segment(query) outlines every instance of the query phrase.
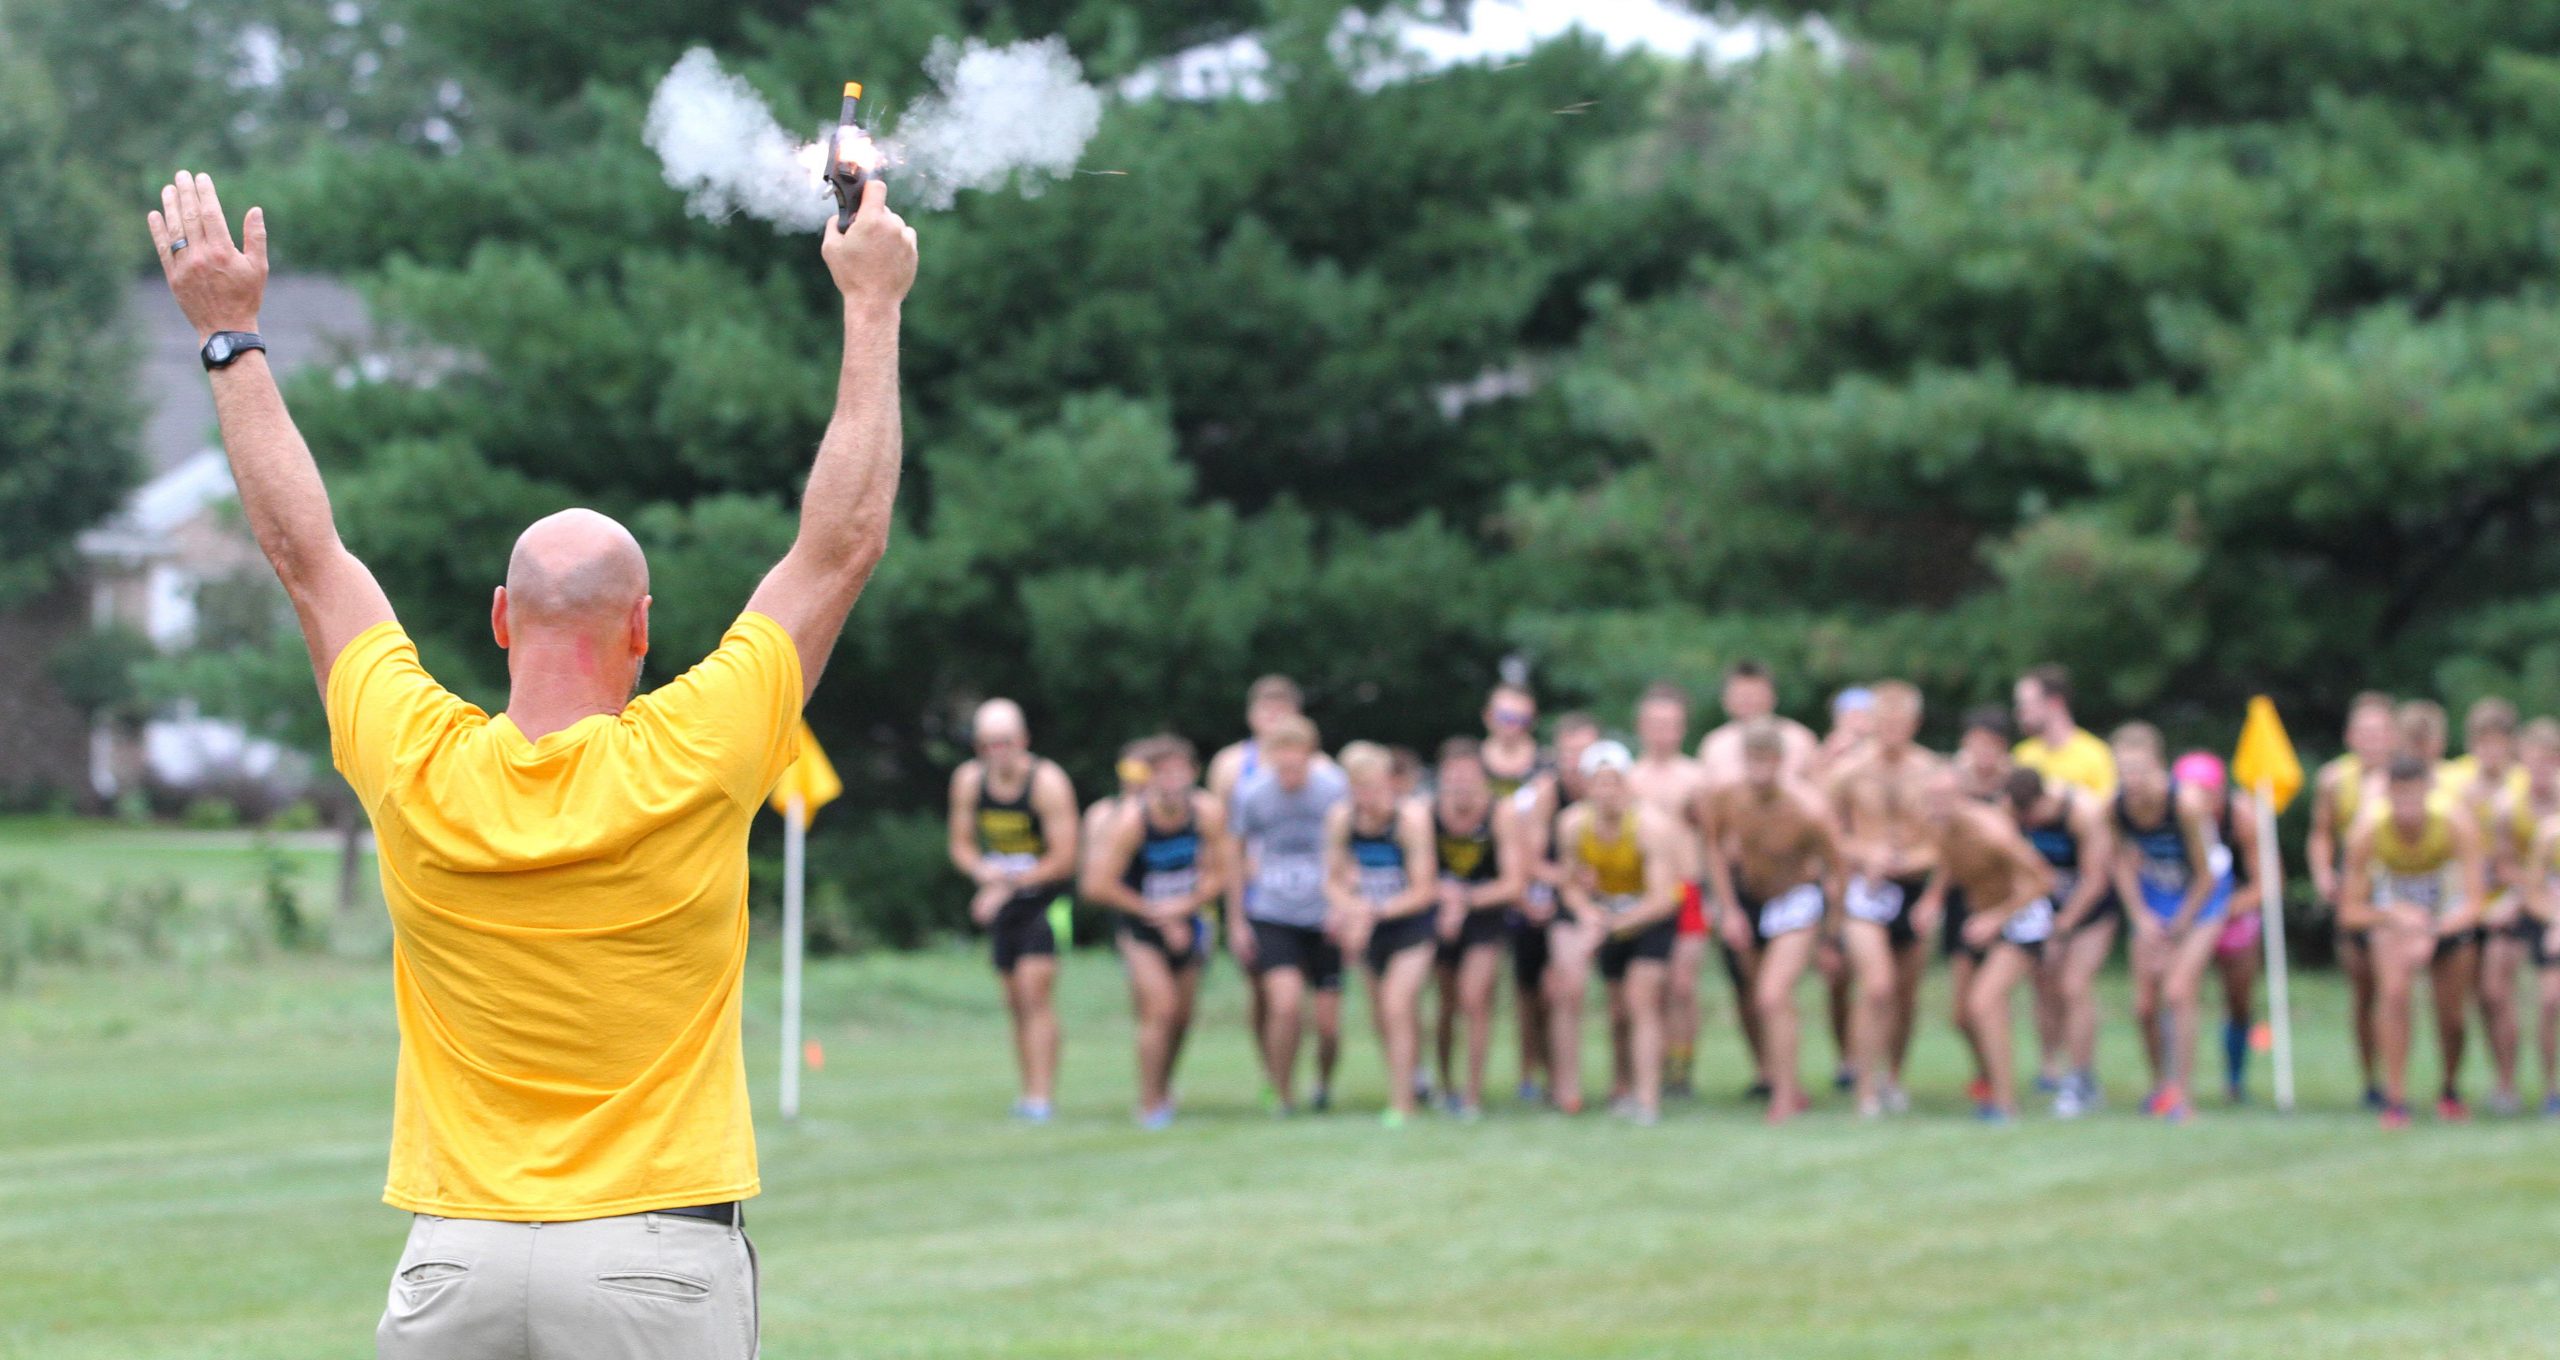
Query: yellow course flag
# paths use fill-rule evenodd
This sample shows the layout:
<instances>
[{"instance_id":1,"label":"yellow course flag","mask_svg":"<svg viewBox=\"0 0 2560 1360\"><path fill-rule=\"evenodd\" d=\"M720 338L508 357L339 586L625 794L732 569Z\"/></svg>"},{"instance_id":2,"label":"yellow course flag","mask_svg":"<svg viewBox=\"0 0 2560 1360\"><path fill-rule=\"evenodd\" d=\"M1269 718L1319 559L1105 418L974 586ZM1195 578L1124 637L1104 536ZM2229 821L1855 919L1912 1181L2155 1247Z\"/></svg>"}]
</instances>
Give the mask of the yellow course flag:
<instances>
[{"instance_id":1,"label":"yellow course flag","mask_svg":"<svg viewBox=\"0 0 2560 1360\"><path fill-rule=\"evenodd\" d=\"M2281 814L2303 785L2304 773L2297 754L2271 700L2262 695L2252 698L2231 767L2232 779L2240 787L2254 792L2263 785L2272 793L2274 809Z\"/></svg>"},{"instance_id":2,"label":"yellow course flag","mask_svg":"<svg viewBox=\"0 0 2560 1360\"><path fill-rule=\"evenodd\" d=\"M770 803L774 810L787 816L791 798L796 793L801 799L805 817L812 818L818 810L841 795L844 786L804 719L800 728L800 752L775 787Z\"/></svg>"}]
</instances>

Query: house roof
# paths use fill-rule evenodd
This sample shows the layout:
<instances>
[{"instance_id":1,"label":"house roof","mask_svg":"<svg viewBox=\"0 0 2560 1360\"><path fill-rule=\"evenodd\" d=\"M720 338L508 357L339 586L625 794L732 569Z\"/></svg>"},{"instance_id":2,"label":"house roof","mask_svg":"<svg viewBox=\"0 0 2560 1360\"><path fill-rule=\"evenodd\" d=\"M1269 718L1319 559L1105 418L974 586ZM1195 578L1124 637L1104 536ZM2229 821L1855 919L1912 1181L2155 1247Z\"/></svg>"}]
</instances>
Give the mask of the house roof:
<instances>
[{"instance_id":1,"label":"house roof","mask_svg":"<svg viewBox=\"0 0 2560 1360\"><path fill-rule=\"evenodd\" d=\"M155 275L135 280L126 297L127 314L139 342L139 391L147 411L142 440L146 477L170 471L216 443L215 409L199 357L200 343L162 279ZM269 361L281 378L309 364L332 364L351 359L374 344L375 336L366 307L357 291L329 276L286 274L270 278L260 318L261 334L269 341Z\"/></svg>"},{"instance_id":2,"label":"house roof","mask_svg":"<svg viewBox=\"0 0 2560 1360\"><path fill-rule=\"evenodd\" d=\"M234 498L235 489L226 458L219 448L214 409L196 335L160 278L138 279L128 291L126 305L139 340L138 388L146 409L142 444L147 479L116 513L78 538L83 556L135 563L168 553L167 535L214 505ZM281 378L309 365L344 363L372 346L376 337L360 295L337 280L319 275L280 275L270 279L260 317L261 334L270 342L269 361Z\"/></svg>"}]
</instances>

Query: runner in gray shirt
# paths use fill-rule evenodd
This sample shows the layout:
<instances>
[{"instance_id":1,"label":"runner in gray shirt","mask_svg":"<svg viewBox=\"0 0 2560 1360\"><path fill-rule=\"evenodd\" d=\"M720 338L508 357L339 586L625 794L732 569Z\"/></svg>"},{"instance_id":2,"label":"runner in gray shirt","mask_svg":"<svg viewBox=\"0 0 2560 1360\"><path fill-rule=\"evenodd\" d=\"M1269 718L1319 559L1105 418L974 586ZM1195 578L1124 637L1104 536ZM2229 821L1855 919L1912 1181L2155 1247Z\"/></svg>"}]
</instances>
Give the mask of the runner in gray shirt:
<instances>
[{"instance_id":1,"label":"runner in gray shirt","mask_svg":"<svg viewBox=\"0 0 2560 1360\"><path fill-rule=\"evenodd\" d=\"M1307 992L1313 991L1318 1053L1313 1109L1329 1106L1331 1077L1338 1054L1343 960L1338 941L1327 928L1322 835L1327 811L1347 793L1340 770L1320 760L1315 726L1300 716L1281 723L1258 739L1264 769L1236 787L1231 825L1249 886L1242 905L1231 905L1227 925L1238 959L1260 979L1265 998L1262 1049L1267 1077L1283 1114L1294 1110L1294 1068Z\"/></svg>"}]
</instances>

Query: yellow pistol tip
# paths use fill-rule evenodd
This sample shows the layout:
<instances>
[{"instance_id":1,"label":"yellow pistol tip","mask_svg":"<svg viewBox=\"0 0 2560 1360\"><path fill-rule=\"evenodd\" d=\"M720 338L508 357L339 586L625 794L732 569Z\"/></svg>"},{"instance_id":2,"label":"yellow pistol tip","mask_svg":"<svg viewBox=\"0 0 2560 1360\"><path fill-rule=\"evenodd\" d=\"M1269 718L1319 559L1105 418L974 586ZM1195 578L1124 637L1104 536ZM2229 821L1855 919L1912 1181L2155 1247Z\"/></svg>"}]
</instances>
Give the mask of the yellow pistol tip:
<instances>
[{"instance_id":1,"label":"yellow pistol tip","mask_svg":"<svg viewBox=\"0 0 2560 1360\"><path fill-rule=\"evenodd\" d=\"M843 96L847 98L861 98L863 91L863 86L858 82L849 81L844 85Z\"/></svg>"}]
</instances>

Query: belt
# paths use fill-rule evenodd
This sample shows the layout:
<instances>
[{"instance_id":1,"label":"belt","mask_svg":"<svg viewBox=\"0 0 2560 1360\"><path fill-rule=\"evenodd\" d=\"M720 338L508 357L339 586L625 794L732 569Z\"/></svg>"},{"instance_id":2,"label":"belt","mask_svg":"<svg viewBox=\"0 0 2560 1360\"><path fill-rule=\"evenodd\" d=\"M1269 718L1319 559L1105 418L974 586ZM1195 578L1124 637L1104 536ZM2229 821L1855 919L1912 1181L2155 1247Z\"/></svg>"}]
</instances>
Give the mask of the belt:
<instances>
[{"instance_id":1,"label":"belt","mask_svg":"<svg viewBox=\"0 0 2560 1360\"><path fill-rule=\"evenodd\" d=\"M659 1214L701 1219L736 1226L743 1226L742 1202L731 1201L721 1203L667 1208L650 1211Z\"/></svg>"}]
</instances>

